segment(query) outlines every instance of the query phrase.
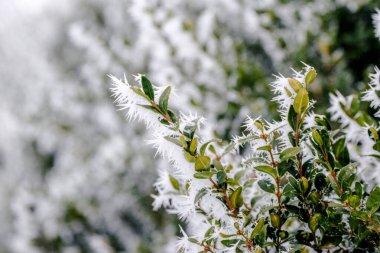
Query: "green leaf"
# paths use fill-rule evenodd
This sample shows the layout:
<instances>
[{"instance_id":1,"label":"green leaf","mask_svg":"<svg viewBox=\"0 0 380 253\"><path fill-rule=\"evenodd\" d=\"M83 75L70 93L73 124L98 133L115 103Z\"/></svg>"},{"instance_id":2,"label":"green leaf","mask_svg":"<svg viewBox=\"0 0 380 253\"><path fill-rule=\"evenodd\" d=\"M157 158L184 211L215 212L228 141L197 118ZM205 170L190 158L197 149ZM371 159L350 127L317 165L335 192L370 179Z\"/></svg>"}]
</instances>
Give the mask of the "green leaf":
<instances>
[{"instance_id":1,"label":"green leaf","mask_svg":"<svg viewBox=\"0 0 380 253\"><path fill-rule=\"evenodd\" d=\"M168 102L171 90L171 87L169 86L167 87L166 87L164 91L162 93L159 99L159 107L164 111L162 112L167 113L168 107Z\"/></svg>"},{"instance_id":2,"label":"green leaf","mask_svg":"<svg viewBox=\"0 0 380 253\"><path fill-rule=\"evenodd\" d=\"M219 160L216 159L215 158L213 163L215 168L220 171L224 169L223 165L222 164Z\"/></svg>"},{"instance_id":3,"label":"green leaf","mask_svg":"<svg viewBox=\"0 0 380 253\"><path fill-rule=\"evenodd\" d=\"M293 162L288 160L289 161L284 161L280 162L277 166L277 170L280 177L284 175L287 172L292 173Z\"/></svg>"},{"instance_id":4,"label":"green leaf","mask_svg":"<svg viewBox=\"0 0 380 253\"><path fill-rule=\"evenodd\" d=\"M371 137L376 141L380 140L379 139L379 134L375 128L374 127L370 127L369 130L371 134L370 137Z\"/></svg>"},{"instance_id":5,"label":"green leaf","mask_svg":"<svg viewBox=\"0 0 380 253\"><path fill-rule=\"evenodd\" d=\"M229 153L233 150L234 150L235 146L235 144L236 143L232 142L230 143L229 143L223 152L222 155L223 156Z\"/></svg>"},{"instance_id":6,"label":"green leaf","mask_svg":"<svg viewBox=\"0 0 380 253\"><path fill-rule=\"evenodd\" d=\"M177 179L170 175L169 174L169 178L172 185L174 189L178 190L179 192L180 188L179 183Z\"/></svg>"},{"instance_id":7,"label":"green leaf","mask_svg":"<svg viewBox=\"0 0 380 253\"><path fill-rule=\"evenodd\" d=\"M300 190L298 183L298 181L293 177L291 176L288 178L289 182L289 184L293 187L294 191L295 189L298 193Z\"/></svg>"},{"instance_id":8,"label":"green leaf","mask_svg":"<svg viewBox=\"0 0 380 253\"><path fill-rule=\"evenodd\" d=\"M259 130L264 131L264 127L260 121L259 120L255 120L254 123L254 124Z\"/></svg>"},{"instance_id":9,"label":"green leaf","mask_svg":"<svg viewBox=\"0 0 380 253\"><path fill-rule=\"evenodd\" d=\"M257 235L259 234L264 225L265 219L266 218L261 218L257 223L255 227L252 231L250 238L252 239Z\"/></svg>"},{"instance_id":10,"label":"green leaf","mask_svg":"<svg viewBox=\"0 0 380 253\"><path fill-rule=\"evenodd\" d=\"M328 151L329 150L331 145L330 144L330 134L324 129L323 128L320 132L323 142L323 146L326 151Z\"/></svg>"},{"instance_id":11,"label":"green leaf","mask_svg":"<svg viewBox=\"0 0 380 253\"><path fill-rule=\"evenodd\" d=\"M221 142L221 140L219 139L213 139L203 144L200 149L200 154L203 155L204 155L207 147L210 143L215 142Z\"/></svg>"},{"instance_id":12,"label":"green leaf","mask_svg":"<svg viewBox=\"0 0 380 253\"><path fill-rule=\"evenodd\" d=\"M217 152L214 146L215 145L210 144L209 147L209 151L213 153L215 155L217 155Z\"/></svg>"},{"instance_id":13,"label":"green leaf","mask_svg":"<svg viewBox=\"0 0 380 253\"><path fill-rule=\"evenodd\" d=\"M315 213L309 221L308 226L309 224L309 227L312 232L315 232L318 227L320 222L322 218L322 215L319 213Z\"/></svg>"},{"instance_id":14,"label":"green leaf","mask_svg":"<svg viewBox=\"0 0 380 253\"><path fill-rule=\"evenodd\" d=\"M308 197L308 200L313 204L318 204L321 200L321 196L318 192L314 191L310 193Z\"/></svg>"},{"instance_id":15,"label":"green leaf","mask_svg":"<svg viewBox=\"0 0 380 253\"><path fill-rule=\"evenodd\" d=\"M215 231L215 227L213 226L212 226L205 232L204 237L206 238L210 237Z\"/></svg>"},{"instance_id":16,"label":"green leaf","mask_svg":"<svg viewBox=\"0 0 380 253\"><path fill-rule=\"evenodd\" d=\"M216 176L217 177L217 181L218 185L221 185L225 182L226 178L226 173L223 171L219 171Z\"/></svg>"},{"instance_id":17,"label":"green leaf","mask_svg":"<svg viewBox=\"0 0 380 253\"><path fill-rule=\"evenodd\" d=\"M265 179L261 179L263 180L259 180L258 183L259 187L264 191L270 193L275 193L275 186L269 181L271 180Z\"/></svg>"},{"instance_id":18,"label":"green leaf","mask_svg":"<svg viewBox=\"0 0 380 253\"><path fill-rule=\"evenodd\" d=\"M294 111L294 107L295 106L291 105L288 112L288 118L287 116L288 122L289 124L294 131L296 130L297 124L297 114L295 110Z\"/></svg>"},{"instance_id":19,"label":"green leaf","mask_svg":"<svg viewBox=\"0 0 380 253\"><path fill-rule=\"evenodd\" d=\"M271 145L264 145L266 146L262 146L256 149L259 151L269 151L271 149Z\"/></svg>"},{"instance_id":20,"label":"green leaf","mask_svg":"<svg viewBox=\"0 0 380 253\"><path fill-rule=\"evenodd\" d=\"M373 146L372 148L377 151L380 152L380 141L377 141Z\"/></svg>"},{"instance_id":21,"label":"green leaf","mask_svg":"<svg viewBox=\"0 0 380 253\"><path fill-rule=\"evenodd\" d=\"M346 166L341 169L340 170L338 174L338 181L343 189L344 190L348 189L351 185L356 176L355 171L358 165L358 163L352 163Z\"/></svg>"},{"instance_id":22,"label":"green leaf","mask_svg":"<svg viewBox=\"0 0 380 253\"><path fill-rule=\"evenodd\" d=\"M340 243L342 240L342 236L336 235L324 235L322 239L321 246L322 249L330 249L335 247L340 244Z\"/></svg>"},{"instance_id":23,"label":"green leaf","mask_svg":"<svg viewBox=\"0 0 380 253\"><path fill-rule=\"evenodd\" d=\"M314 119L317 124L317 125L326 127L328 129L326 130L331 130L331 125L326 116L324 115L316 115L314 118Z\"/></svg>"},{"instance_id":24,"label":"green leaf","mask_svg":"<svg viewBox=\"0 0 380 253\"><path fill-rule=\"evenodd\" d=\"M146 105L136 104L139 106L149 110L155 113L159 113L159 111L154 107L150 105Z\"/></svg>"},{"instance_id":25,"label":"green leaf","mask_svg":"<svg viewBox=\"0 0 380 253\"><path fill-rule=\"evenodd\" d=\"M360 182L356 182L355 185L355 194L359 196L361 199L363 192L363 188Z\"/></svg>"},{"instance_id":26,"label":"green leaf","mask_svg":"<svg viewBox=\"0 0 380 253\"><path fill-rule=\"evenodd\" d=\"M275 213L270 213L270 219L272 226L278 229L281 227L281 220L279 215Z\"/></svg>"},{"instance_id":27,"label":"green leaf","mask_svg":"<svg viewBox=\"0 0 380 253\"><path fill-rule=\"evenodd\" d=\"M311 68L308 72L305 77L305 80L306 88L308 88L310 84L314 81L317 75L317 73L315 69L313 68Z\"/></svg>"},{"instance_id":28,"label":"green leaf","mask_svg":"<svg viewBox=\"0 0 380 253\"><path fill-rule=\"evenodd\" d=\"M221 243L226 246L229 247L236 245L237 243L241 241L242 240L236 239L228 239L224 240L221 240Z\"/></svg>"},{"instance_id":29,"label":"green leaf","mask_svg":"<svg viewBox=\"0 0 380 253\"><path fill-rule=\"evenodd\" d=\"M283 191L283 195L287 197L291 198L295 197L297 193L294 189L290 184L288 184L284 187Z\"/></svg>"},{"instance_id":30,"label":"green leaf","mask_svg":"<svg viewBox=\"0 0 380 253\"><path fill-rule=\"evenodd\" d=\"M149 79L148 80L145 76L141 76L141 84L143 88L144 93L153 101L154 101L154 92L153 87Z\"/></svg>"},{"instance_id":31,"label":"green leaf","mask_svg":"<svg viewBox=\"0 0 380 253\"><path fill-rule=\"evenodd\" d=\"M318 191L322 191L326 186L327 188L327 184L326 177L323 173L319 173L315 176L314 183L314 184L316 188Z\"/></svg>"},{"instance_id":32,"label":"green leaf","mask_svg":"<svg viewBox=\"0 0 380 253\"><path fill-rule=\"evenodd\" d=\"M368 210L372 213L376 212L379 209L380 205L380 187L375 187L370 194L367 200L366 205L367 210Z\"/></svg>"},{"instance_id":33,"label":"green leaf","mask_svg":"<svg viewBox=\"0 0 380 253\"><path fill-rule=\"evenodd\" d=\"M197 149L197 145L198 139L196 138L194 138L191 142L189 149L189 150L191 154L195 154L195 153Z\"/></svg>"},{"instance_id":34,"label":"green leaf","mask_svg":"<svg viewBox=\"0 0 380 253\"><path fill-rule=\"evenodd\" d=\"M223 238L229 238L237 235L235 234L229 234L219 233L219 235Z\"/></svg>"},{"instance_id":35,"label":"green leaf","mask_svg":"<svg viewBox=\"0 0 380 253\"><path fill-rule=\"evenodd\" d=\"M287 79L289 84L296 93L302 88L303 88L302 84L297 80L292 78L289 78Z\"/></svg>"},{"instance_id":36,"label":"green leaf","mask_svg":"<svg viewBox=\"0 0 380 253\"><path fill-rule=\"evenodd\" d=\"M173 143L179 146L180 147L182 147L182 145L181 141L176 138L169 136L165 136L164 139Z\"/></svg>"},{"instance_id":37,"label":"green leaf","mask_svg":"<svg viewBox=\"0 0 380 253\"><path fill-rule=\"evenodd\" d=\"M348 202L349 200L349 205L353 208L355 208L359 206L360 206L361 202L361 198L357 195L353 195L349 197Z\"/></svg>"},{"instance_id":38,"label":"green leaf","mask_svg":"<svg viewBox=\"0 0 380 253\"><path fill-rule=\"evenodd\" d=\"M350 108L351 114L354 116L359 112L360 108L360 102L361 102L358 97L359 96L356 95L352 96L352 98Z\"/></svg>"},{"instance_id":39,"label":"green leaf","mask_svg":"<svg viewBox=\"0 0 380 253\"><path fill-rule=\"evenodd\" d=\"M196 157L195 157L188 152L186 151L184 151L184 155L186 159L188 162L192 163L196 162Z\"/></svg>"},{"instance_id":40,"label":"green leaf","mask_svg":"<svg viewBox=\"0 0 380 253\"><path fill-rule=\"evenodd\" d=\"M288 97L291 97L292 95L292 94L288 88L286 87L284 87L284 89Z\"/></svg>"},{"instance_id":41,"label":"green leaf","mask_svg":"<svg viewBox=\"0 0 380 253\"><path fill-rule=\"evenodd\" d=\"M188 239L189 242L197 244L199 243L197 239L190 237Z\"/></svg>"},{"instance_id":42,"label":"green leaf","mask_svg":"<svg viewBox=\"0 0 380 253\"><path fill-rule=\"evenodd\" d=\"M199 190L194 199L194 204L195 204L204 196L208 193L207 189L205 188L201 188L203 189Z\"/></svg>"},{"instance_id":43,"label":"green leaf","mask_svg":"<svg viewBox=\"0 0 380 253\"><path fill-rule=\"evenodd\" d=\"M296 233L295 237L298 242L298 243L303 244L309 244L310 241L313 240L313 236L312 234L302 230L298 230Z\"/></svg>"},{"instance_id":44,"label":"green leaf","mask_svg":"<svg viewBox=\"0 0 380 253\"><path fill-rule=\"evenodd\" d=\"M180 138L178 138L180 142L182 147L185 149L187 149L188 145L186 138L182 135L180 136L178 137Z\"/></svg>"},{"instance_id":45,"label":"green leaf","mask_svg":"<svg viewBox=\"0 0 380 253\"><path fill-rule=\"evenodd\" d=\"M249 136L242 138L240 138L238 139L236 144L233 141L232 144L234 145L239 144L244 144L248 142L250 142L259 138L260 137L258 137L254 135L249 135Z\"/></svg>"},{"instance_id":46,"label":"green leaf","mask_svg":"<svg viewBox=\"0 0 380 253\"><path fill-rule=\"evenodd\" d=\"M167 112L172 121L175 123L177 122L177 116L176 115L172 110L168 109Z\"/></svg>"},{"instance_id":47,"label":"green leaf","mask_svg":"<svg viewBox=\"0 0 380 253\"><path fill-rule=\"evenodd\" d=\"M302 114L307 108L309 104L309 98L307 90L305 88L301 88L298 92L294 100L294 109L297 114Z\"/></svg>"},{"instance_id":48,"label":"green leaf","mask_svg":"<svg viewBox=\"0 0 380 253\"><path fill-rule=\"evenodd\" d=\"M193 175L195 177L193 178L202 179L208 179L212 177L215 173L216 172L208 171L201 171L203 172L198 172Z\"/></svg>"},{"instance_id":49,"label":"green leaf","mask_svg":"<svg viewBox=\"0 0 380 253\"><path fill-rule=\"evenodd\" d=\"M367 212L363 211L353 211L352 214L353 217L360 219L364 221L367 221L368 220L368 216Z\"/></svg>"},{"instance_id":50,"label":"green leaf","mask_svg":"<svg viewBox=\"0 0 380 253\"><path fill-rule=\"evenodd\" d=\"M191 140L192 140L194 136L197 129L197 124L193 124L191 125L187 125L184 127L183 134L188 138Z\"/></svg>"},{"instance_id":51,"label":"green leaf","mask_svg":"<svg viewBox=\"0 0 380 253\"><path fill-rule=\"evenodd\" d=\"M211 160L210 157L206 156L200 156L196 158L195 165L195 170L197 171L201 171L208 170L210 167Z\"/></svg>"},{"instance_id":52,"label":"green leaf","mask_svg":"<svg viewBox=\"0 0 380 253\"><path fill-rule=\"evenodd\" d=\"M238 208L243 205L242 191L242 187L241 186L239 187L234 191L233 192L230 197L230 199L231 203L234 208Z\"/></svg>"},{"instance_id":53,"label":"green leaf","mask_svg":"<svg viewBox=\"0 0 380 253\"><path fill-rule=\"evenodd\" d=\"M151 101L149 97L139 88L135 86L131 86L132 91L133 91L140 96L145 98L146 100L150 102Z\"/></svg>"},{"instance_id":54,"label":"green leaf","mask_svg":"<svg viewBox=\"0 0 380 253\"><path fill-rule=\"evenodd\" d=\"M321 136L318 131L319 130L314 130L312 133L313 140L320 146L318 147L322 147L323 145L323 141Z\"/></svg>"},{"instance_id":55,"label":"green leaf","mask_svg":"<svg viewBox=\"0 0 380 253\"><path fill-rule=\"evenodd\" d=\"M255 169L261 172L263 172L271 176L275 179L276 179L277 175L277 171L273 168L269 166L263 165L261 166L256 166Z\"/></svg>"},{"instance_id":56,"label":"green leaf","mask_svg":"<svg viewBox=\"0 0 380 253\"><path fill-rule=\"evenodd\" d=\"M281 161L285 161L289 159L294 157L302 151L302 148L298 147L291 147L293 148L288 148L284 150L280 153L280 157Z\"/></svg>"},{"instance_id":57,"label":"green leaf","mask_svg":"<svg viewBox=\"0 0 380 253\"><path fill-rule=\"evenodd\" d=\"M345 138L340 138L332 145L334 154L337 161L339 161L340 165L342 166L346 166L350 161L350 157L349 152L346 146L346 142Z\"/></svg>"},{"instance_id":58,"label":"green leaf","mask_svg":"<svg viewBox=\"0 0 380 253\"><path fill-rule=\"evenodd\" d=\"M303 177L302 176L299 182L299 190L300 188L302 192L305 193L306 193L309 188L309 183L307 178Z\"/></svg>"},{"instance_id":59,"label":"green leaf","mask_svg":"<svg viewBox=\"0 0 380 253\"><path fill-rule=\"evenodd\" d=\"M261 245L259 246L264 246L265 243L267 239L267 226L269 225L264 225L259 234L256 238L255 240L256 244Z\"/></svg>"}]
</instances>

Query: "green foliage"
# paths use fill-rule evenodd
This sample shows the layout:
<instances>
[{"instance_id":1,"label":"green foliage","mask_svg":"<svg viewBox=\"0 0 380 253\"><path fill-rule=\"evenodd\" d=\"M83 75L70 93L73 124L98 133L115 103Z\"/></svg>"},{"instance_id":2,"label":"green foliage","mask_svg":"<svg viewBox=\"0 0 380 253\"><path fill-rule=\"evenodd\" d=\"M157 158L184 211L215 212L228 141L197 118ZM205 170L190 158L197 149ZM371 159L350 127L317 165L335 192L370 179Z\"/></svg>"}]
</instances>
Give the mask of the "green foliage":
<instances>
[{"instance_id":1,"label":"green foliage","mask_svg":"<svg viewBox=\"0 0 380 253\"><path fill-rule=\"evenodd\" d=\"M178 134L164 137L181 149L187 161L194 164L194 180L206 180L210 182L211 188L204 187L196 194L194 203L199 212L207 215L200 203L207 194L215 194L224 205L229 216L235 221L233 226L236 232L231 234L220 233L215 236L215 227L223 228L222 222L207 216L212 226L207 231L202 241L192 238L188 240L204 248L204 252L216 252L219 247L236 247L236 252L264 252L274 251L283 252L290 248L295 252L308 252L309 248L317 252L344 252L347 248L355 252L372 252L380 248L380 188L376 187L369 191L368 186L357 177L357 163L352 162L344 133L334 130L325 115L309 114L311 107L308 88L316 78L317 74L314 68L308 68L302 80L287 78L289 84L295 92L291 102L285 112L281 127L274 128L268 123L259 120L249 121L251 132L222 148L222 156L211 143L216 142L221 145L219 140L203 140L196 133L199 124L187 123L182 129L167 112L170 89L166 88L162 95L165 102L160 102L158 110L149 92L155 88L149 88L150 81L146 81L143 97L151 104L157 114L167 120L167 127ZM236 146L250 142L259 156L253 157L243 169L236 164L228 164L223 157L234 156L231 152ZM272 199L271 205L257 206L257 197L244 195L244 191L256 184L264 192L262 197ZM177 179L170 175L170 182L176 191L186 191ZM369 134L375 142L379 140L376 128L369 128ZM246 170L251 170L262 176L244 179ZM295 229L289 229L292 223L301 224ZM307 116L313 123L306 126L305 121ZM289 143L284 147L284 140ZM309 154L306 159L305 153Z\"/></svg>"}]
</instances>

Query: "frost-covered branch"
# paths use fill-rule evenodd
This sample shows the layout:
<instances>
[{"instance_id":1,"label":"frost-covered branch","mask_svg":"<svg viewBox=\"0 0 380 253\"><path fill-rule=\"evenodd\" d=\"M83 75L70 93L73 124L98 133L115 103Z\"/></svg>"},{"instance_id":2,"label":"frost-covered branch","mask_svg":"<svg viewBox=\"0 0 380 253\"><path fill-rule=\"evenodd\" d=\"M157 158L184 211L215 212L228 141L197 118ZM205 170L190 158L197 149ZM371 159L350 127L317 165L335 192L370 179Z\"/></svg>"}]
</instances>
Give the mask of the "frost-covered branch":
<instances>
[{"instance_id":1,"label":"frost-covered branch","mask_svg":"<svg viewBox=\"0 0 380 253\"><path fill-rule=\"evenodd\" d=\"M248 118L245 124L245 132L243 136L237 137L228 145L224 145L220 140L208 139L202 135L202 119L177 113L169 108L170 87L160 88L155 86L144 76L138 75L136 80L140 85L133 86L114 77L112 90L118 105L127 112L127 117L145 122L153 137L149 143L156 148L160 154L171 162L172 167L166 170L160 170L160 176L155 185L158 193L154 198L154 208L164 207L171 213L177 214L187 225L187 233L181 228L183 236L178 242L178 251L183 252L285 252L301 250L306 252L310 249L321 253L324 249L340 250L353 249L368 250L378 247L380 194L380 188L367 189L356 176L356 170L359 165L351 160L349 145L355 138L345 131L333 130L326 116L314 114L312 110L316 102L311 100L309 90L317 75L315 69L306 65L304 69L289 78L279 75L271 85L275 95L273 100L277 102L281 118L279 122ZM338 94L331 108L336 120L347 120L341 114L343 98ZM245 157L238 155L239 146L249 144L250 153ZM376 128L368 127L374 138L378 133ZM350 122L343 122L345 127L350 127Z\"/></svg>"}]
</instances>

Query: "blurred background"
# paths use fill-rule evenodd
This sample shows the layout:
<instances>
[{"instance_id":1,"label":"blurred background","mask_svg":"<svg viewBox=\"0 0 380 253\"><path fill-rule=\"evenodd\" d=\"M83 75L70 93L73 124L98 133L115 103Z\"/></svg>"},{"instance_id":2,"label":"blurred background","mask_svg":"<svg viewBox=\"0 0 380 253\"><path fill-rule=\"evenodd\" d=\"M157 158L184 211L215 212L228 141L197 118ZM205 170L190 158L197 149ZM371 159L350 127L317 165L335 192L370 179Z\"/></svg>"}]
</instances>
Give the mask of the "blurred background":
<instances>
[{"instance_id":1,"label":"blurred background","mask_svg":"<svg viewBox=\"0 0 380 253\"><path fill-rule=\"evenodd\" d=\"M144 73L157 85L173 85L182 99L177 109L189 109L205 116L214 127L213 134L218 137L228 139L239 133L244 118L261 114L268 118L278 117L271 95L269 84L279 72L287 75L302 67L304 62L315 67L318 72L318 83L312 86L312 95L318 102L317 112L324 113L328 105L328 93L337 89L345 95L359 92L366 84L368 74L376 64L380 67L380 42L375 38L371 16L380 5L380 0L214 0L203 1L183 0L66 0L59 1L38 0L0 0L0 252L32 253L37 252L62 252L66 253L89 252L136 252L141 253L174 252L178 225L177 219L161 210L152 211L153 186L159 167L169 165L154 156L154 151L142 141L150 138L140 124L127 122L115 106L109 90L110 86L108 74L131 79L131 74Z\"/></svg>"}]
</instances>

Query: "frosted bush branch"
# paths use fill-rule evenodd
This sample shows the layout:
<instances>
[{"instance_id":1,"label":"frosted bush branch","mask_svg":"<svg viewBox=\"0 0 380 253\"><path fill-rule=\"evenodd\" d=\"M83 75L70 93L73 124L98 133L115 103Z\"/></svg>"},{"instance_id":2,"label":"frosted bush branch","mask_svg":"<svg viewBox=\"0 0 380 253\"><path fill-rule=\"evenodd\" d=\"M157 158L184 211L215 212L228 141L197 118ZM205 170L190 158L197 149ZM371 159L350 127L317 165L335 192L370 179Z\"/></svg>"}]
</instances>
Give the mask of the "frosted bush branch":
<instances>
[{"instance_id":1,"label":"frosted bush branch","mask_svg":"<svg viewBox=\"0 0 380 253\"><path fill-rule=\"evenodd\" d=\"M380 187L367 188L356 176L356 169L363 167L360 153L351 158L352 146L360 141L378 142L379 131L374 125L356 126L347 118L346 99L339 93L331 96L333 119L343 123L343 131L333 130L326 116L313 114L312 108L316 103L309 98L309 88L318 75L313 67L306 65L302 71L294 71L294 76L289 78L279 75L271 85L275 95L273 100L277 102L281 120L270 122L259 117L254 119L248 117L245 123L243 135L235 137L227 146L221 140L209 139L202 135L200 119L176 113L169 108L170 88L157 88L144 76L138 76L136 87L111 76L113 84L112 90L118 106L127 111L127 118L145 122L153 138L149 143L156 148L158 153L171 162L172 168L159 171L159 178L155 184L157 193L154 197L153 208L163 207L187 223L187 233L181 228L182 235L177 244L179 252L307 252L311 250L318 252L328 249L337 251L345 249L369 250L378 247L380 227L379 207ZM367 129L370 133L366 139L358 140L356 135L363 134ZM238 150L246 147L250 151L242 157ZM350 97L347 105L354 105L357 101ZM378 167L378 156L373 161ZM375 87L373 75L371 88ZM360 231L367 231L364 238ZM371 152L378 146L371 146Z\"/></svg>"}]
</instances>

